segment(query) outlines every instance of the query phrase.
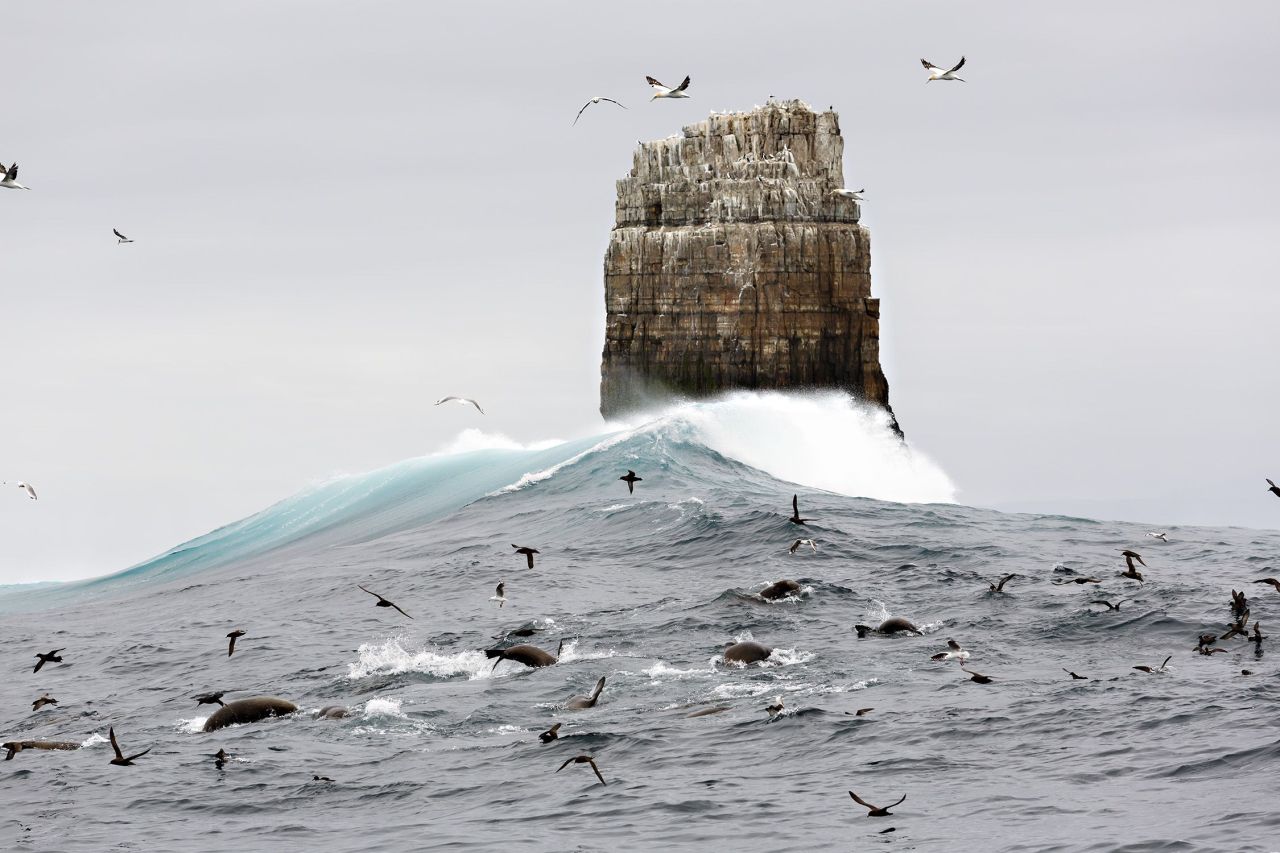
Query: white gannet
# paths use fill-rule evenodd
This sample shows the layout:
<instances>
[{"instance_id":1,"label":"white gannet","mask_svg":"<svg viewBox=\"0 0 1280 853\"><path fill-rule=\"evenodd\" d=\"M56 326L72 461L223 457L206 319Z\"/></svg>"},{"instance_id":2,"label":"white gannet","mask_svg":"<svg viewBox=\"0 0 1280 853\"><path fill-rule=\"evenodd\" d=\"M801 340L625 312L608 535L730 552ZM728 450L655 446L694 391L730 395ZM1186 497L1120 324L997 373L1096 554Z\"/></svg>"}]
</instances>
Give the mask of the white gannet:
<instances>
[{"instance_id":1,"label":"white gannet","mask_svg":"<svg viewBox=\"0 0 1280 853\"><path fill-rule=\"evenodd\" d=\"M575 125L584 111L590 106L604 101L612 103L624 109L628 109L625 106L613 99L601 96L597 96L591 98L579 111L573 123Z\"/></svg>"},{"instance_id":2,"label":"white gannet","mask_svg":"<svg viewBox=\"0 0 1280 853\"><path fill-rule=\"evenodd\" d=\"M970 658L970 653L962 648L958 642L951 639L946 642L951 651L938 653L931 656L931 660L940 661L955 659L962 663L966 661Z\"/></svg>"},{"instance_id":3,"label":"white gannet","mask_svg":"<svg viewBox=\"0 0 1280 853\"><path fill-rule=\"evenodd\" d=\"M35 500L38 498L34 489L30 484L23 481L18 481L11 483L8 481L4 481L3 484L10 485L14 485L26 491L30 499Z\"/></svg>"},{"instance_id":4,"label":"white gannet","mask_svg":"<svg viewBox=\"0 0 1280 853\"><path fill-rule=\"evenodd\" d=\"M17 182L18 165L15 161L5 172L2 179L0 179L0 187L15 189L31 189Z\"/></svg>"},{"instance_id":5,"label":"white gannet","mask_svg":"<svg viewBox=\"0 0 1280 853\"><path fill-rule=\"evenodd\" d=\"M796 539L790 547L788 553L793 554L804 545L810 547L813 552L817 553L816 543L814 539Z\"/></svg>"},{"instance_id":6,"label":"white gannet","mask_svg":"<svg viewBox=\"0 0 1280 853\"><path fill-rule=\"evenodd\" d=\"M646 76L646 80L650 86L655 90L651 100L659 98L687 98L689 97L685 92L690 83L690 77L686 76L681 84L675 88L671 88L666 86L651 76Z\"/></svg>"},{"instance_id":7,"label":"white gannet","mask_svg":"<svg viewBox=\"0 0 1280 853\"><path fill-rule=\"evenodd\" d=\"M130 243L134 242L132 239L128 238L116 229L113 229L113 233L118 239L118 244Z\"/></svg>"},{"instance_id":8,"label":"white gannet","mask_svg":"<svg viewBox=\"0 0 1280 853\"><path fill-rule=\"evenodd\" d=\"M1162 541L1167 542L1167 533L1163 532L1148 532L1146 535L1151 538L1158 539Z\"/></svg>"},{"instance_id":9,"label":"white gannet","mask_svg":"<svg viewBox=\"0 0 1280 853\"><path fill-rule=\"evenodd\" d=\"M435 402L436 406L449 402L456 402L465 405L473 405L483 416L484 411L476 401L472 399L453 396L448 396Z\"/></svg>"},{"instance_id":10,"label":"white gannet","mask_svg":"<svg viewBox=\"0 0 1280 853\"><path fill-rule=\"evenodd\" d=\"M830 194L846 199L858 201L863 201L861 193L865 192L865 188L854 190L843 188L830 190Z\"/></svg>"},{"instance_id":11,"label":"white gannet","mask_svg":"<svg viewBox=\"0 0 1280 853\"><path fill-rule=\"evenodd\" d=\"M921 61L923 66L930 72L930 76L925 82L937 80L952 80L962 82L966 82L961 78L955 77L954 73L964 66L965 62L963 55L961 59L954 67L945 71L922 58Z\"/></svg>"}]
</instances>

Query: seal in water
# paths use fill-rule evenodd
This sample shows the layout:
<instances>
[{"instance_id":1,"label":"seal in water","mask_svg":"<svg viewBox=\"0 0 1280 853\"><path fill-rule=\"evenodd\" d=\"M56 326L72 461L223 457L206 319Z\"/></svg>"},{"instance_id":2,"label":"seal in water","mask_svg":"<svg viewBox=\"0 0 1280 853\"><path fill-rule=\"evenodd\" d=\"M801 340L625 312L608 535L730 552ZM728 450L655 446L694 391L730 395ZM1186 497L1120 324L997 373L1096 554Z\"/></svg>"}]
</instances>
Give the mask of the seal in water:
<instances>
[{"instance_id":1,"label":"seal in water","mask_svg":"<svg viewBox=\"0 0 1280 853\"><path fill-rule=\"evenodd\" d=\"M558 739L558 732L562 725L561 723L554 723L548 730L541 733L538 736L542 743L546 744Z\"/></svg>"},{"instance_id":2,"label":"seal in water","mask_svg":"<svg viewBox=\"0 0 1280 853\"><path fill-rule=\"evenodd\" d=\"M782 579L764 588L759 594L763 599L771 601L776 600L792 595L798 594L801 589L801 585L796 581L789 579Z\"/></svg>"},{"instance_id":3,"label":"seal in water","mask_svg":"<svg viewBox=\"0 0 1280 853\"><path fill-rule=\"evenodd\" d=\"M911 621L898 617L893 617L882 622L878 627L874 628L864 625L854 625L855 630L859 638L863 638L869 633L891 634L904 632L924 635Z\"/></svg>"},{"instance_id":4,"label":"seal in water","mask_svg":"<svg viewBox=\"0 0 1280 853\"><path fill-rule=\"evenodd\" d=\"M850 797L859 804L869 809L868 817L882 817L891 815L890 809L897 806L906 799L906 795L896 802L886 807L879 807L871 804L861 799L856 793L849 791Z\"/></svg>"},{"instance_id":5,"label":"seal in water","mask_svg":"<svg viewBox=\"0 0 1280 853\"><path fill-rule=\"evenodd\" d=\"M590 696L575 696L569 699L566 703L566 708L571 709L585 709L593 707L597 704L600 695L605 686L606 679L602 676L596 684L594 690Z\"/></svg>"},{"instance_id":6,"label":"seal in water","mask_svg":"<svg viewBox=\"0 0 1280 853\"><path fill-rule=\"evenodd\" d=\"M347 707L339 705L332 705L323 707L313 715L313 719L340 719L350 716L350 711Z\"/></svg>"},{"instance_id":7,"label":"seal in water","mask_svg":"<svg viewBox=\"0 0 1280 853\"><path fill-rule=\"evenodd\" d=\"M554 665L562 652L565 641L561 638L556 653L552 654L534 646L526 644L519 644L503 649L489 649L484 651L487 658L497 658L492 671L496 670L497 665L504 660L509 660L523 664L528 667L537 668Z\"/></svg>"},{"instance_id":8,"label":"seal in water","mask_svg":"<svg viewBox=\"0 0 1280 853\"><path fill-rule=\"evenodd\" d=\"M733 662L747 664L764 661L772 654L773 648L754 641L744 641L729 645L723 652L723 658L725 662Z\"/></svg>"},{"instance_id":9,"label":"seal in water","mask_svg":"<svg viewBox=\"0 0 1280 853\"><path fill-rule=\"evenodd\" d=\"M28 740L30 741L13 741L0 744L0 748L7 750L7 754L4 760L12 760L15 754L27 749L42 750L74 750L80 748L80 743L70 742Z\"/></svg>"},{"instance_id":10,"label":"seal in water","mask_svg":"<svg viewBox=\"0 0 1280 853\"><path fill-rule=\"evenodd\" d=\"M203 732L210 732L230 725L256 722L274 716L282 716L298 711L297 706L286 700L274 697L255 697L233 701L225 704L208 718L203 728Z\"/></svg>"},{"instance_id":11,"label":"seal in water","mask_svg":"<svg viewBox=\"0 0 1280 853\"><path fill-rule=\"evenodd\" d=\"M702 709L686 715L687 718L695 718L712 715L731 710L730 706L713 706L713 707Z\"/></svg>"}]
</instances>

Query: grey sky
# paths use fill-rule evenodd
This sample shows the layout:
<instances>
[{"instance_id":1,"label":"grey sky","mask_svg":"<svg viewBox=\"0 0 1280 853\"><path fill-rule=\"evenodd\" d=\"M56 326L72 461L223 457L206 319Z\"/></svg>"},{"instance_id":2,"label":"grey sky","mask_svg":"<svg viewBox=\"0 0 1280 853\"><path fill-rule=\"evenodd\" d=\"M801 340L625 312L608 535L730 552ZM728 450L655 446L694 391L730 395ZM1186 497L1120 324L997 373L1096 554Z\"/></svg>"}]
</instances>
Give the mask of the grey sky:
<instances>
[{"instance_id":1,"label":"grey sky","mask_svg":"<svg viewBox=\"0 0 1280 853\"><path fill-rule=\"evenodd\" d=\"M476 419L460 407L431 408L446 393L478 397L490 413L483 426L523 441L596 432L599 358L603 331L602 256L612 222L613 182L627 171L636 140L665 136L715 110L748 108L774 93L841 112L848 183L867 187L864 221L873 231L873 288L883 300L884 363L903 430L956 480L966 504L1048 508L1133 519L1280 526L1280 502L1265 493L1262 476L1280 477L1276 439L1279 291L1274 284L1280 85L1271 68L1280 22L1277 4L1065 3L420 3L156 3L6 3L0 162L18 161L29 192L0 192L0 290L5 308L0 478L28 478L42 493L38 503L0 492L0 582L86 576L116 570L264 506L332 472L364 470L436 449ZM647 103L646 73L670 83L692 74L689 101ZM965 54L967 84L925 83L920 56L946 66ZM575 111L595 93L617 98L630 108L594 107L571 129ZM138 241L117 247L112 226Z\"/></svg>"}]
</instances>

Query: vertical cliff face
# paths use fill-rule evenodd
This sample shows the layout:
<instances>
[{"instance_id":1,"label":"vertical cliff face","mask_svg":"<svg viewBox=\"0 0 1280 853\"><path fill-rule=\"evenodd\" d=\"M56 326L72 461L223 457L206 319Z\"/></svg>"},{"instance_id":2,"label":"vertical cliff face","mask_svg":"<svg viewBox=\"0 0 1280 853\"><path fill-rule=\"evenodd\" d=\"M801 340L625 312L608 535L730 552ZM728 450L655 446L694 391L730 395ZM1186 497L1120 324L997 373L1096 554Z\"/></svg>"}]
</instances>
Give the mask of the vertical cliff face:
<instances>
[{"instance_id":1,"label":"vertical cliff face","mask_svg":"<svg viewBox=\"0 0 1280 853\"><path fill-rule=\"evenodd\" d=\"M859 224L859 204L829 194L843 185L843 142L835 112L815 113L801 101L773 102L750 112L720 115L683 129L683 134L639 145L630 175L617 182L616 221L605 260L606 337L602 362L601 413L606 417L627 412L663 396L702 396L733 389L838 388L889 409L888 388L878 360L878 300L871 297L869 232Z\"/></svg>"}]
</instances>

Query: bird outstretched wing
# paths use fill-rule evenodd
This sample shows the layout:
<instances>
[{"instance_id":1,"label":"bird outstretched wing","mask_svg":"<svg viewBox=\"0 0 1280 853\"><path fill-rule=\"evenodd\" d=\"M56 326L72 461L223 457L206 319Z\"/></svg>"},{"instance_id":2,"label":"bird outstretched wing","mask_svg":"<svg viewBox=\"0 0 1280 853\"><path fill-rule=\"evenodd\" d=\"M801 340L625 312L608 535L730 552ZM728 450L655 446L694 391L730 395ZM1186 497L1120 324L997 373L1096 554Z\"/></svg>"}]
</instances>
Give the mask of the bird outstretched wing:
<instances>
[{"instance_id":1,"label":"bird outstretched wing","mask_svg":"<svg viewBox=\"0 0 1280 853\"><path fill-rule=\"evenodd\" d=\"M124 757L118 744L113 727L109 727L109 740L117 759L123 759Z\"/></svg>"},{"instance_id":2,"label":"bird outstretched wing","mask_svg":"<svg viewBox=\"0 0 1280 853\"><path fill-rule=\"evenodd\" d=\"M945 72L949 74L956 72L965 65L965 58L962 56L961 60L952 68Z\"/></svg>"},{"instance_id":3,"label":"bird outstretched wing","mask_svg":"<svg viewBox=\"0 0 1280 853\"><path fill-rule=\"evenodd\" d=\"M651 76L646 75L645 79L650 86L663 88L667 88L659 81Z\"/></svg>"},{"instance_id":4,"label":"bird outstretched wing","mask_svg":"<svg viewBox=\"0 0 1280 853\"><path fill-rule=\"evenodd\" d=\"M860 798L857 794L852 791L847 792L853 800L859 804L870 809L876 809L877 807Z\"/></svg>"},{"instance_id":5,"label":"bird outstretched wing","mask_svg":"<svg viewBox=\"0 0 1280 853\"><path fill-rule=\"evenodd\" d=\"M691 77L686 76L680 85L673 90L677 92L686 90L690 84Z\"/></svg>"},{"instance_id":6,"label":"bird outstretched wing","mask_svg":"<svg viewBox=\"0 0 1280 853\"><path fill-rule=\"evenodd\" d=\"M934 65L927 60L921 57L921 62L924 67L925 68L932 71L940 71L943 70Z\"/></svg>"},{"instance_id":7,"label":"bird outstretched wing","mask_svg":"<svg viewBox=\"0 0 1280 853\"><path fill-rule=\"evenodd\" d=\"M122 240L128 239L120 232L116 229L113 228L113 232L115 236Z\"/></svg>"}]
</instances>

